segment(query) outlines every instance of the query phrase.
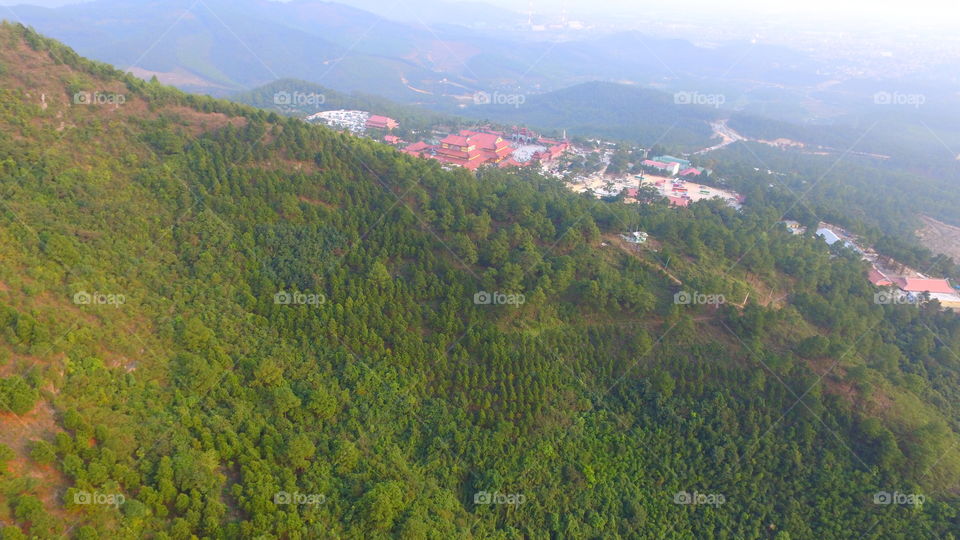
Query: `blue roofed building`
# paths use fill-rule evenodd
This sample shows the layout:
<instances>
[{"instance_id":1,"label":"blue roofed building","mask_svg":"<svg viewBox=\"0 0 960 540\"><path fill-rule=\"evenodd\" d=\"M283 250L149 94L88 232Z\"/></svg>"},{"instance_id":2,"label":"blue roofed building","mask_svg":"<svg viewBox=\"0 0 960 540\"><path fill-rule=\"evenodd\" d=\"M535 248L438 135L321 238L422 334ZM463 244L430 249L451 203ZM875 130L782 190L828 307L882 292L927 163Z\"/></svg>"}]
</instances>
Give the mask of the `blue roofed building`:
<instances>
[{"instance_id":1,"label":"blue roofed building","mask_svg":"<svg viewBox=\"0 0 960 540\"><path fill-rule=\"evenodd\" d=\"M687 169L692 168L692 163L688 160L667 155L654 158L654 162L655 161L666 163L677 163L681 169Z\"/></svg>"},{"instance_id":2,"label":"blue roofed building","mask_svg":"<svg viewBox=\"0 0 960 540\"><path fill-rule=\"evenodd\" d=\"M826 228L821 228L817 230L817 236L821 237L825 240L827 244L831 246L840 241L841 240L839 236L831 230Z\"/></svg>"}]
</instances>

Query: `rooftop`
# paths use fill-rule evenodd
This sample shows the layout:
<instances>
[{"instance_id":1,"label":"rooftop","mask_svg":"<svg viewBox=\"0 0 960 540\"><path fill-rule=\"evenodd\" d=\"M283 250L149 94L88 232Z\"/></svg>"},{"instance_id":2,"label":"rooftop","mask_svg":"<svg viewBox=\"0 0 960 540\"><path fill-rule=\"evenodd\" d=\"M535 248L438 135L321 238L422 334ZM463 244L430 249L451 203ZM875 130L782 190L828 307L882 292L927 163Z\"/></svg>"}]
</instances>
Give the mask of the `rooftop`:
<instances>
[{"instance_id":1,"label":"rooftop","mask_svg":"<svg viewBox=\"0 0 960 540\"><path fill-rule=\"evenodd\" d=\"M840 237L835 233L831 230L826 228L822 228L817 230L817 236L823 237L827 244L832 246L835 243L840 241Z\"/></svg>"},{"instance_id":2,"label":"rooftop","mask_svg":"<svg viewBox=\"0 0 960 540\"><path fill-rule=\"evenodd\" d=\"M657 161L653 160L645 160L642 164L646 166L661 168L668 168L672 166L664 162Z\"/></svg>"},{"instance_id":3,"label":"rooftop","mask_svg":"<svg viewBox=\"0 0 960 540\"><path fill-rule=\"evenodd\" d=\"M894 283L902 290L908 292L922 293L926 292L944 294L956 294L957 292L946 279L931 279L905 278L895 278Z\"/></svg>"},{"instance_id":4,"label":"rooftop","mask_svg":"<svg viewBox=\"0 0 960 540\"><path fill-rule=\"evenodd\" d=\"M687 160L668 155L660 156L653 158L657 161L674 163L678 163L684 165L689 165L691 162Z\"/></svg>"},{"instance_id":5,"label":"rooftop","mask_svg":"<svg viewBox=\"0 0 960 540\"><path fill-rule=\"evenodd\" d=\"M876 286L882 287L886 286L890 286L894 284L891 280L876 268L871 268L868 273L868 278L871 283Z\"/></svg>"},{"instance_id":6,"label":"rooftop","mask_svg":"<svg viewBox=\"0 0 960 540\"><path fill-rule=\"evenodd\" d=\"M469 146L469 140L466 136L460 135L453 135L451 134L443 139L440 144L445 144L453 146L460 146L462 147Z\"/></svg>"}]
</instances>

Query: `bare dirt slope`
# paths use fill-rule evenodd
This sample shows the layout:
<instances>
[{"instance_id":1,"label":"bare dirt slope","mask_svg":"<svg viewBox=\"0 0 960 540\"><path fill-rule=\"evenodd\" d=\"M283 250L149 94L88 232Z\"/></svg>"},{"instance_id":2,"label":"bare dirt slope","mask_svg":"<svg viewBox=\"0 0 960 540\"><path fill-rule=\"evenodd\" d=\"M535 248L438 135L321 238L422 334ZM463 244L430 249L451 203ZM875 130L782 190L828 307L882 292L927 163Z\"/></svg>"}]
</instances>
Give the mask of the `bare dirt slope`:
<instances>
[{"instance_id":1,"label":"bare dirt slope","mask_svg":"<svg viewBox=\"0 0 960 540\"><path fill-rule=\"evenodd\" d=\"M925 225L916 232L923 245L935 253L940 253L952 257L954 261L960 261L960 227L952 226L933 219L926 216L920 216Z\"/></svg>"}]
</instances>

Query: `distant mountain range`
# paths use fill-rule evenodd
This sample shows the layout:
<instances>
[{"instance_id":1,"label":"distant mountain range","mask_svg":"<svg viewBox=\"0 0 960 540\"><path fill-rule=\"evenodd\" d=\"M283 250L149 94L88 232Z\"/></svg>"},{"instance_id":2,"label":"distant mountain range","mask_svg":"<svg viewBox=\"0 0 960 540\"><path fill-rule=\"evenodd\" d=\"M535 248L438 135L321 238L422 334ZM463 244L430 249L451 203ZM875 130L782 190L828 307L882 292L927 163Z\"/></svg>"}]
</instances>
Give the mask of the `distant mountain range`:
<instances>
[{"instance_id":1,"label":"distant mountain range","mask_svg":"<svg viewBox=\"0 0 960 540\"><path fill-rule=\"evenodd\" d=\"M388 0L341 0L340 3L377 14L388 19L418 24L454 25L482 29L518 25L527 21L527 15L481 2L452 2L440 0L405 0L401 2L392 2Z\"/></svg>"},{"instance_id":2,"label":"distant mountain range","mask_svg":"<svg viewBox=\"0 0 960 540\"><path fill-rule=\"evenodd\" d=\"M550 43L521 37L505 38L500 34L481 30L485 25L517 18L515 13L474 3L405 2L394 8L372 0L345 0L375 13L340 3L300 0L282 3L259 0L225 0L145 2L126 0L101 0L53 9L18 5L13 12L24 22L71 45L82 54L188 89L220 95L286 78L309 80L338 90L376 93L397 101L433 104L462 101L477 91L507 91L539 93L595 80L626 82L670 90L724 93L731 108L773 104L766 113L803 114L781 104L802 100L803 89L825 82L822 64L805 54L780 47L740 42L707 49L682 40L652 38L633 32Z\"/></svg>"},{"instance_id":3,"label":"distant mountain range","mask_svg":"<svg viewBox=\"0 0 960 540\"><path fill-rule=\"evenodd\" d=\"M400 80L405 77L419 78L429 71L410 60L382 53L414 51L428 37L404 25L387 21L367 12L337 4L307 1L280 3L253 0L192 2L187 0L142 3L125 0L103 0L53 9L17 6L15 13L27 23L67 42L81 53L142 75L156 74L160 79L189 90L218 94L254 87L285 76L291 76L318 81L344 89L377 88L388 93L399 90Z\"/></svg>"},{"instance_id":4,"label":"distant mountain range","mask_svg":"<svg viewBox=\"0 0 960 540\"><path fill-rule=\"evenodd\" d=\"M409 130L424 130L442 123L454 125L467 120L412 105L395 102L381 96L356 92L349 93L339 92L315 83L294 79L281 79L252 90L240 92L229 96L230 100L263 109L272 110L285 115L303 117L322 111L342 109L362 110L391 117L400 122L402 131Z\"/></svg>"},{"instance_id":5,"label":"distant mountain range","mask_svg":"<svg viewBox=\"0 0 960 540\"><path fill-rule=\"evenodd\" d=\"M724 113L715 108L699 105L678 103L675 96L665 92L633 86L602 82L589 82L541 95L517 96L515 104L495 102L509 101L509 97L462 109L460 114L501 123L521 123L544 128L563 129L572 135L593 136L637 142L645 146L667 144L686 150L694 150L708 146L712 133L710 122L719 119Z\"/></svg>"},{"instance_id":6,"label":"distant mountain range","mask_svg":"<svg viewBox=\"0 0 960 540\"><path fill-rule=\"evenodd\" d=\"M229 96L234 101L295 116L305 116L322 110L345 109L359 109L390 116L399 120L404 128L423 129L439 123L452 125L490 122L501 125L522 125L558 132L565 131L571 136L599 137L636 142L644 145L665 144L687 150L695 150L709 145L712 134L710 123L723 116L720 111L708 107L676 104L672 95L659 91L611 83L591 82L540 95L516 96L517 104L475 103L471 107L451 108L438 112L407 104L398 103L379 96L360 93L347 94L305 81L282 79L256 89ZM277 96L290 96L292 100L278 100Z\"/></svg>"},{"instance_id":7,"label":"distant mountain range","mask_svg":"<svg viewBox=\"0 0 960 540\"><path fill-rule=\"evenodd\" d=\"M950 149L960 149L958 93L939 78L889 81L867 80L835 73L837 68L805 53L760 43L730 42L707 48L683 40L653 38L634 32L606 35L584 34L582 39L550 42L535 40L536 33L491 31L490 26L523 23L523 15L479 3L411 0L395 4L370 0L345 0L341 3L301 0L283 3L264 0L171 0L163 2L101 0L56 8L17 6L11 12L29 25L74 47L79 53L189 91L227 96L285 79L306 81L350 95L379 96L392 103L416 105L458 115L561 129L647 143L667 133L667 142L691 149L710 137L708 121L722 115L733 116L738 128L757 138L788 138L834 146L850 144L876 124L880 126L860 143L865 151L905 155L919 162L953 157ZM522 96L524 106L486 104L483 96ZM923 107L897 104L898 98L923 97ZM890 96L890 107L878 107L878 97Z\"/></svg>"},{"instance_id":8,"label":"distant mountain range","mask_svg":"<svg viewBox=\"0 0 960 540\"><path fill-rule=\"evenodd\" d=\"M537 67L537 59L550 53L550 43L520 45L495 39L461 26L411 24L393 21L343 4L305 0L282 3L259 0L225 0L150 2L142 3L129 0L100 0L52 9L32 6L17 6L12 13L23 22L68 43L80 53L147 77L153 76L187 90L220 95L265 84L284 77L308 80L342 91L361 91L383 95L398 101L432 103L469 95L478 90L523 86L527 91L566 86L565 74L554 76ZM416 10L417 15L432 12Z\"/></svg>"}]
</instances>

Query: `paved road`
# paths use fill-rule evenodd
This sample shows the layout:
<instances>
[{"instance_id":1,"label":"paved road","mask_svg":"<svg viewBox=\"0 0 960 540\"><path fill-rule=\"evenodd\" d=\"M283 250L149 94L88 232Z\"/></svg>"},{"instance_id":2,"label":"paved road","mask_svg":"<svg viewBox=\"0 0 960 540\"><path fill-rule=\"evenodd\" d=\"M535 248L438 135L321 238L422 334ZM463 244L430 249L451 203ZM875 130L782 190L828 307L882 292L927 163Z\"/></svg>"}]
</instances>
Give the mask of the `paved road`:
<instances>
[{"instance_id":1,"label":"paved road","mask_svg":"<svg viewBox=\"0 0 960 540\"><path fill-rule=\"evenodd\" d=\"M715 135L722 138L722 142L717 145L695 152L694 155L698 155L707 153L721 149L737 142L749 140L738 133L729 127L726 120L711 124Z\"/></svg>"}]
</instances>

